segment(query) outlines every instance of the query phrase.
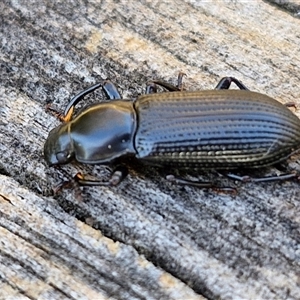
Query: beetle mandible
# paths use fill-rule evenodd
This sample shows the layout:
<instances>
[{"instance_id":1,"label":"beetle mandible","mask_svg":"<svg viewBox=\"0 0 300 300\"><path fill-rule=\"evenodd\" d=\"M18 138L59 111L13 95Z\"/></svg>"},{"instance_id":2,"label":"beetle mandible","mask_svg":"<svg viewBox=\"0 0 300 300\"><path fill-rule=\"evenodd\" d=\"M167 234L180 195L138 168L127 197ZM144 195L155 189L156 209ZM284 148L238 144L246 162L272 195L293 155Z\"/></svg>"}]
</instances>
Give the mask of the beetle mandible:
<instances>
[{"instance_id":1,"label":"beetle mandible","mask_svg":"<svg viewBox=\"0 0 300 300\"><path fill-rule=\"evenodd\" d=\"M73 97L67 106L63 115L64 123L50 131L44 146L44 157L49 166L67 164L73 160L87 164L102 164L111 163L119 158L134 157L146 164L188 169L205 169L230 170L242 167L249 168L258 168L273 165L284 160L300 148L300 119L284 105L274 99L262 94L250 91L238 79L231 77L223 77L214 90L192 91L181 91L183 73L179 74L177 87L157 79L147 86L146 94L138 97L136 101L122 100L115 86L108 80L101 84L96 84ZM98 103L82 110L76 117L72 118L75 105L86 95L101 87L111 102ZM117 185L126 175L126 169L117 169L109 181L94 180L90 181L78 174L77 181L83 185ZM185 180L177 180L171 176L167 179L180 183L209 187L211 183L195 183ZM283 179L297 176L294 173L269 179ZM158 84L169 91L156 94ZM240 90L229 90L231 83L235 83Z\"/></svg>"}]
</instances>

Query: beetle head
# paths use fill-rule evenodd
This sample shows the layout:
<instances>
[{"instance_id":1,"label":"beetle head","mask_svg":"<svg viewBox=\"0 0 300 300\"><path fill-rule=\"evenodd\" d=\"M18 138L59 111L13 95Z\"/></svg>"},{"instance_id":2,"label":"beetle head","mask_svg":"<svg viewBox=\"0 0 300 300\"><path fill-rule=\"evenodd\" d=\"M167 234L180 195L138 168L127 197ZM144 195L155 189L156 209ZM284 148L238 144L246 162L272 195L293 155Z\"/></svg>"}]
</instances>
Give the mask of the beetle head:
<instances>
[{"instance_id":1,"label":"beetle head","mask_svg":"<svg viewBox=\"0 0 300 300\"><path fill-rule=\"evenodd\" d=\"M68 124L63 124L51 130L45 143L44 148L44 157L49 166L53 166L51 165L65 164L69 162L73 159L74 155L73 143L70 138L69 129Z\"/></svg>"}]
</instances>

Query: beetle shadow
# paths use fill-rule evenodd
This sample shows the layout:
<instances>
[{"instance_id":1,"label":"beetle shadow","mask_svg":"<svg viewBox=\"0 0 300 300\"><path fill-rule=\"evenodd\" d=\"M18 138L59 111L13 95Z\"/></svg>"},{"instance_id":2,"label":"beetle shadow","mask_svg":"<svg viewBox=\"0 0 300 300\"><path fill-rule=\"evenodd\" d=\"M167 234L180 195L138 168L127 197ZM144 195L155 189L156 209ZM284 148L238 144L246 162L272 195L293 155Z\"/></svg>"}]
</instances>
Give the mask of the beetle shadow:
<instances>
[{"instance_id":1,"label":"beetle shadow","mask_svg":"<svg viewBox=\"0 0 300 300\"><path fill-rule=\"evenodd\" d=\"M252 182L257 183L261 183L291 180L295 179L299 181L299 176L297 172L291 168L287 162L278 163L271 167L255 168L239 168L232 170L215 170L189 169L179 168L175 166L171 167L166 167L150 165L144 163L133 157L129 160L127 159L123 163L128 169L130 174L161 184L163 181L166 185L170 184L178 186L191 186L199 188L218 188L226 190L227 189L235 188L238 182L241 184Z\"/></svg>"},{"instance_id":2,"label":"beetle shadow","mask_svg":"<svg viewBox=\"0 0 300 300\"><path fill-rule=\"evenodd\" d=\"M228 185L228 179L222 176L216 171L212 170L190 169L182 168L174 166L158 166L151 164L146 163L141 161L134 157L129 158L116 160L113 168L119 165L125 165L130 175L139 177L144 179L148 181L154 182L158 185L169 186L177 186L182 188L185 186L192 186L200 188L208 188L212 185L217 186L222 185L222 181L226 181L224 184Z\"/></svg>"}]
</instances>

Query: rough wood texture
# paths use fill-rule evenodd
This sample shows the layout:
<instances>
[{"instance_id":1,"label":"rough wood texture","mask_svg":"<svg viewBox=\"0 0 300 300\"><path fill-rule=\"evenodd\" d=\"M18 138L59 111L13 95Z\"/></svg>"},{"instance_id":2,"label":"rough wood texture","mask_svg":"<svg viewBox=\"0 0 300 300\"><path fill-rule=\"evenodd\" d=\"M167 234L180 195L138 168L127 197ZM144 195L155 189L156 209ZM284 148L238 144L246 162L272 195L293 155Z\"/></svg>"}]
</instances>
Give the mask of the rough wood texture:
<instances>
[{"instance_id":1,"label":"rough wood texture","mask_svg":"<svg viewBox=\"0 0 300 300\"><path fill-rule=\"evenodd\" d=\"M173 186L162 178L160 172L151 168L133 170L120 186L113 188L99 187L82 189L82 203L75 199L74 192L66 190L53 197L52 188L64 178L64 174L46 166L42 156L42 149L49 130L58 124L57 120L45 111L46 103L53 103L62 110L72 95L90 85L109 77L119 86L123 96L133 98L142 93L147 79L158 78L174 81L179 71L186 71L185 88L190 89L213 88L221 77L229 75L239 78L251 89L265 93L283 102L294 101L299 104L300 60L300 20L291 14L267 2L257 1L148 1L35 1L1 0L0 5L1 64L0 99L0 284L0 299L261 299L299 299L300 235L300 223L299 182L288 181L280 183L248 184L233 183L214 173L203 174L206 179L215 178L220 184L237 186L238 194L234 196L188 187ZM65 166L72 175L78 170L100 176L108 174L104 167L80 166ZM289 168L298 169L299 155L289 159ZM88 100L104 98L100 91ZM262 174L277 172L263 169Z\"/></svg>"}]
</instances>

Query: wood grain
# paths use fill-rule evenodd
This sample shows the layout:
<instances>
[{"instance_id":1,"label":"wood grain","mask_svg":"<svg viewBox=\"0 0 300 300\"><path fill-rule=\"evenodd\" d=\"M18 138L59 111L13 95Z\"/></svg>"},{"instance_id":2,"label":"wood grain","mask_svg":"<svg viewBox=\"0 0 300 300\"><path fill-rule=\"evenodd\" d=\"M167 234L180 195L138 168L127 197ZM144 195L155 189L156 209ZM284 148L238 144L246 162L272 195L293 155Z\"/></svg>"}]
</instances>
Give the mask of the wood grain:
<instances>
[{"instance_id":1,"label":"wood grain","mask_svg":"<svg viewBox=\"0 0 300 300\"><path fill-rule=\"evenodd\" d=\"M66 189L54 196L52 188L66 178L61 171L48 168L43 159L43 146L49 131L60 123L44 109L49 102L63 111L71 96L94 83L110 78L117 84L124 98L134 99L144 92L145 84L149 79L158 78L174 83L179 70L186 73L185 88L191 90L213 88L221 77L230 75L239 78L250 89L264 93L283 102L299 102L300 60L300 21L295 14L261 1L146 1L31 1L5 0L0 2L0 73L0 299L299 299L300 233L299 181L292 181L258 184L232 182L215 172L191 174L192 179L216 180L219 184L232 186L238 189L237 195L219 194L213 191L172 185L163 178L163 172L152 168L135 167L120 186L112 188L103 187L83 188L81 201L76 200L74 191ZM79 171L99 176L108 176L107 168L99 166L69 165L63 168L72 175ZM299 156L295 155L288 162L287 168L299 170ZM103 100L103 94L99 91L87 98L87 103ZM259 170L258 175L278 173L276 169Z\"/></svg>"}]
</instances>

